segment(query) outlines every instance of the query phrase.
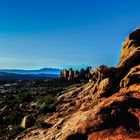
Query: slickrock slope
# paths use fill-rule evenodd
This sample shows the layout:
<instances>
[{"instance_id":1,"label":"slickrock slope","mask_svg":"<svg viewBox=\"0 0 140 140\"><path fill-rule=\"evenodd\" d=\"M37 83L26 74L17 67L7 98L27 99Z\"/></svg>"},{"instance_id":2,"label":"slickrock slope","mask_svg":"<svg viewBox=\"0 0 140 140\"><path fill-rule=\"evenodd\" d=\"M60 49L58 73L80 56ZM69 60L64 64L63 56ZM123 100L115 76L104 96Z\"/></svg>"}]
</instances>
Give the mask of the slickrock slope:
<instances>
[{"instance_id":1,"label":"slickrock slope","mask_svg":"<svg viewBox=\"0 0 140 140\"><path fill-rule=\"evenodd\" d=\"M48 115L44 116L44 118L47 123L51 124L51 128L36 128L34 129L32 128L21 134L17 137L17 140L66 140L98 140L96 139L105 140L140 140L140 28L138 28L129 35L123 43L121 53L119 64L114 68L109 68L105 66L102 66L93 71L92 76L93 76L92 80L88 83L80 87L64 93L58 96L57 100L58 102L57 108L57 112L50 116Z\"/></svg>"}]
</instances>

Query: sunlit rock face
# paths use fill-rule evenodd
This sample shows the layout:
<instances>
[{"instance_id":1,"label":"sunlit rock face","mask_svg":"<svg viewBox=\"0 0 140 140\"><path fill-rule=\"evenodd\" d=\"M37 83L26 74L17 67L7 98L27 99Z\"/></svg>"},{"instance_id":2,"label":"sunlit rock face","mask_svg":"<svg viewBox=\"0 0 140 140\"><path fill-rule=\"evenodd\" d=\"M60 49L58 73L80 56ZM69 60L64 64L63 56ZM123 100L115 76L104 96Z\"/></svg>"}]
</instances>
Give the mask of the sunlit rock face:
<instances>
[{"instance_id":1,"label":"sunlit rock face","mask_svg":"<svg viewBox=\"0 0 140 140\"><path fill-rule=\"evenodd\" d=\"M114 140L133 140L131 139L140 140L140 28L138 28L130 34L123 43L120 58L118 65L114 68L110 68L103 66L91 71L92 73L92 80L89 82L81 86L74 89L63 91L63 93L57 97L58 103L57 107L57 111L53 113L53 115L45 119L45 122L51 124L51 127L42 129L41 128L37 128L33 130L29 130L22 134L17 137L17 139L26 140L34 139L47 140L98 140L96 139L107 140L109 139Z\"/></svg>"},{"instance_id":2,"label":"sunlit rock face","mask_svg":"<svg viewBox=\"0 0 140 140\"><path fill-rule=\"evenodd\" d=\"M126 66L124 65L131 67L129 66L133 66L136 65L140 63L140 27L138 28L136 28L136 30L129 34L127 38L125 40L122 45L121 56L120 54L120 59L119 63L117 67L119 67Z\"/></svg>"}]
</instances>

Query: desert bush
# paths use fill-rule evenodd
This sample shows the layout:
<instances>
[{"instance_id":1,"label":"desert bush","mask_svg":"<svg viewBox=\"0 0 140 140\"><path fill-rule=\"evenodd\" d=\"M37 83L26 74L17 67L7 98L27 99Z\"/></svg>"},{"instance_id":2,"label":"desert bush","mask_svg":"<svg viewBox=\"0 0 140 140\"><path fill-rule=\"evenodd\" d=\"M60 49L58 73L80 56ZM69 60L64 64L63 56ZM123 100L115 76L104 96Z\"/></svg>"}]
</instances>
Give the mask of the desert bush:
<instances>
[{"instance_id":1,"label":"desert bush","mask_svg":"<svg viewBox=\"0 0 140 140\"><path fill-rule=\"evenodd\" d=\"M13 110L13 111L9 113L9 114L4 117L3 118L3 122L8 123L6 124L12 123L16 123L20 121L21 119L22 113L15 110Z\"/></svg>"},{"instance_id":2,"label":"desert bush","mask_svg":"<svg viewBox=\"0 0 140 140\"><path fill-rule=\"evenodd\" d=\"M42 128L46 128L50 127L50 124L46 123L43 118L42 116L38 116L36 120L35 125Z\"/></svg>"},{"instance_id":3,"label":"desert bush","mask_svg":"<svg viewBox=\"0 0 140 140\"><path fill-rule=\"evenodd\" d=\"M8 132L7 139L11 139L14 135L15 136L20 133L24 130L20 125L13 125L15 126L11 126L8 128Z\"/></svg>"},{"instance_id":4,"label":"desert bush","mask_svg":"<svg viewBox=\"0 0 140 140\"><path fill-rule=\"evenodd\" d=\"M55 111L56 104L55 103L55 97L51 95L47 95L47 96L41 98L38 103L37 106L38 114L42 114Z\"/></svg>"}]
</instances>

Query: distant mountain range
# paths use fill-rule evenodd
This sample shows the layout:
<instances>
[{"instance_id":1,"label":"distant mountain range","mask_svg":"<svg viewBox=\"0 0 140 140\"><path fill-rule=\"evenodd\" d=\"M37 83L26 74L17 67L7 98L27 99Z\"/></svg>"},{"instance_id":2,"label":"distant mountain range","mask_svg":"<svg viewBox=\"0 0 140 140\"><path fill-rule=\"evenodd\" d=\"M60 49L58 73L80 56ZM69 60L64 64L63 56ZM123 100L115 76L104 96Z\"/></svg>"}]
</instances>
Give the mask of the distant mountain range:
<instances>
[{"instance_id":1,"label":"distant mountain range","mask_svg":"<svg viewBox=\"0 0 140 140\"><path fill-rule=\"evenodd\" d=\"M50 79L57 78L59 76L61 69L49 68L42 68L44 69L36 70L29 70L13 69L0 69L0 80L24 80L39 79Z\"/></svg>"},{"instance_id":2,"label":"distant mountain range","mask_svg":"<svg viewBox=\"0 0 140 140\"><path fill-rule=\"evenodd\" d=\"M51 68L42 68L44 69L34 70L28 70L14 69L0 69L0 72L12 73L17 74L60 74L61 69Z\"/></svg>"}]
</instances>

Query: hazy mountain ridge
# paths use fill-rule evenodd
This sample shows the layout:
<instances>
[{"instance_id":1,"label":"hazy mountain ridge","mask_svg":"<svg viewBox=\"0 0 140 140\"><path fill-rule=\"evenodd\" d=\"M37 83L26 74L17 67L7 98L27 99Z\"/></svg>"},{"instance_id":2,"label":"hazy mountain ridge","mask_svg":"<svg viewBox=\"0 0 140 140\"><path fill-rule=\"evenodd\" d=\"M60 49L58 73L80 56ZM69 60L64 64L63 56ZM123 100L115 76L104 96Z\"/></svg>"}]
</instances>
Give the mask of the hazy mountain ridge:
<instances>
[{"instance_id":1,"label":"hazy mountain ridge","mask_svg":"<svg viewBox=\"0 0 140 140\"><path fill-rule=\"evenodd\" d=\"M12 73L17 74L55 74L59 75L61 70L62 69L52 68L41 68L43 69L35 70L29 70L15 69L0 69L0 72Z\"/></svg>"},{"instance_id":2,"label":"hazy mountain ridge","mask_svg":"<svg viewBox=\"0 0 140 140\"><path fill-rule=\"evenodd\" d=\"M0 72L0 78L1 82L3 80L26 80L41 79L45 79L43 80L47 79L51 79L58 78L59 75L57 74L18 74L14 73Z\"/></svg>"},{"instance_id":3,"label":"hazy mountain ridge","mask_svg":"<svg viewBox=\"0 0 140 140\"><path fill-rule=\"evenodd\" d=\"M61 70L60 69L50 68L42 68L44 69L36 70L29 70L13 69L0 69L0 80L25 80L40 79L51 79L58 78Z\"/></svg>"}]
</instances>

